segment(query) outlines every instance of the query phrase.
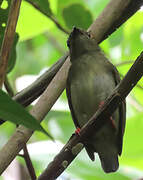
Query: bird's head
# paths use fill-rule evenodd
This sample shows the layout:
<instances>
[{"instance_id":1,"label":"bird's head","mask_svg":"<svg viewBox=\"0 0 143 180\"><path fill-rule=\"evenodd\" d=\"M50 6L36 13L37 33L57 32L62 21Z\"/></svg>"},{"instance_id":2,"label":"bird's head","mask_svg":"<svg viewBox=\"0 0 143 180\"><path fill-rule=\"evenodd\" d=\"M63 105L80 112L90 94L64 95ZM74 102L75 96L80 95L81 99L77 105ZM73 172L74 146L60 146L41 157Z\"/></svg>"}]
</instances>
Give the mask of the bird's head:
<instances>
[{"instance_id":1,"label":"bird's head","mask_svg":"<svg viewBox=\"0 0 143 180\"><path fill-rule=\"evenodd\" d=\"M90 33L75 27L74 27L69 37L67 42L67 46L68 46L70 51L70 55L73 60L74 57L74 59L83 54L88 52L89 51L95 51L99 49L99 47L94 39L90 37Z\"/></svg>"}]
</instances>

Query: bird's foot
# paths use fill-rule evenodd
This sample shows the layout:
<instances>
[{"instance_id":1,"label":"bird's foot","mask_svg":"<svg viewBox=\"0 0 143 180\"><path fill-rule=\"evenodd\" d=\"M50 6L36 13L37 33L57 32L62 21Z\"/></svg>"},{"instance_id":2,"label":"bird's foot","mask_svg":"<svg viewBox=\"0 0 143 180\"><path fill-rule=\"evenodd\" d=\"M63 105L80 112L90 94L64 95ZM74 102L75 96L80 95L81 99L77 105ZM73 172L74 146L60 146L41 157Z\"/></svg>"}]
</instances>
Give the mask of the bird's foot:
<instances>
[{"instance_id":1,"label":"bird's foot","mask_svg":"<svg viewBox=\"0 0 143 180\"><path fill-rule=\"evenodd\" d=\"M110 120L111 124L114 130L115 129L116 131L116 127L115 122L112 117L111 115ZM100 108L104 105L104 101L101 101L99 105L99 109Z\"/></svg>"},{"instance_id":2,"label":"bird's foot","mask_svg":"<svg viewBox=\"0 0 143 180\"><path fill-rule=\"evenodd\" d=\"M80 130L81 130L78 126L75 132L76 135L80 135Z\"/></svg>"}]
</instances>

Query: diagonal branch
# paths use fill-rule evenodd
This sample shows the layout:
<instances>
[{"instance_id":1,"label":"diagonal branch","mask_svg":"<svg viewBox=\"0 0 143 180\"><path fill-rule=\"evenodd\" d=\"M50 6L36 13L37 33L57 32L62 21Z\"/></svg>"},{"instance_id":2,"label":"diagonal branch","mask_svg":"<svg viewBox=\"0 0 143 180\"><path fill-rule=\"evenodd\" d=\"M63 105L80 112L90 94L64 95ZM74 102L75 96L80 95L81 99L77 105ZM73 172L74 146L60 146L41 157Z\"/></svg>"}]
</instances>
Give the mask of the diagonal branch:
<instances>
[{"instance_id":1,"label":"diagonal branch","mask_svg":"<svg viewBox=\"0 0 143 180\"><path fill-rule=\"evenodd\" d=\"M118 28L135 13L139 10L143 3L143 0L135 0L137 1L131 0L116 0L116 2L112 0L109 3L96 20L90 27L89 30L94 38L96 39L96 41L100 43L100 42L104 40ZM97 25L98 27L98 32L97 29ZM108 22L107 20L108 18Z\"/></svg>"},{"instance_id":2,"label":"diagonal branch","mask_svg":"<svg viewBox=\"0 0 143 180\"><path fill-rule=\"evenodd\" d=\"M110 97L108 97L104 104L91 118L87 123L81 130L80 132L80 136L73 134L69 141L63 148L60 152L48 166L38 179L39 180L44 180L48 179L49 180L53 180L57 178L70 164L75 158L78 154L83 148L84 147L83 143L85 139L89 139L92 135L98 132L103 125L108 122L106 118L110 117L120 104L123 100L124 101L127 96L143 75L143 52L142 52L128 72L124 78L120 83L115 89Z\"/></svg>"},{"instance_id":3,"label":"diagonal branch","mask_svg":"<svg viewBox=\"0 0 143 180\"><path fill-rule=\"evenodd\" d=\"M61 58L49 69L43 74L35 81L30 85L20 92L16 94L13 98L13 99L25 107L29 105L30 104L41 95L50 83L56 74L57 72L61 67L65 61L68 55L67 53L66 55L65 55Z\"/></svg>"},{"instance_id":4,"label":"diagonal branch","mask_svg":"<svg viewBox=\"0 0 143 180\"><path fill-rule=\"evenodd\" d=\"M66 81L69 67L70 67L70 62L69 57L56 75L51 82L46 90L40 98L36 105L33 108L30 113L38 120L42 120L53 105L64 89L66 85ZM0 155L1 154L3 158L0 159L0 175L15 157L18 153L23 147L26 142L28 141L31 136L33 132L30 130L22 126L20 126L6 144L0 151ZM106 14L105 17L101 16L98 17L98 22L94 31L96 35L97 34L100 35L98 41L99 43L104 36L104 32L99 30L98 29L98 25L100 28L100 23L101 21L102 23L104 18L105 24L109 21L110 25L112 24L111 21L110 16L113 16L112 21L115 22L114 15L115 12L120 14L119 15L119 19L122 18L122 10L120 13L118 10L119 7L120 9L122 4L121 2L127 3L126 2L125 0L111 0L111 2L115 5L111 7L115 9L115 10L113 14L112 11L108 11L108 17ZM108 26L104 26L104 22L101 27L104 29L106 33L109 28ZM128 0L128 3L130 3L134 0ZM67 163L68 162L64 162L64 167ZM123 8L128 7L123 5L122 9ZM108 6L104 8L108 10ZM134 14L134 10L131 14L131 15ZM117 7L116 4L118 4L118 8ZM100 18L102 20L100 21L99 20ZM121 25L123 22L119 24ZM90 30L92 31L91 27Z\"/></svg>"},{"instance_id":5,"label":"diagonal branch","mask_svg":"<svg viewBox=\"0 0 143 180\"><path fill-rule=\"evenodd\" d=\"M1 49L0 54L0 87L2 87L5 77L8 64L8 60L9 56L11 50L14 37L15 33L16 26L19 13L20 6L21 4L21 0L12 0L11 3L11 5L8 17L7 25L6 27L4 36Z\"/></svg>"}]
</instances>

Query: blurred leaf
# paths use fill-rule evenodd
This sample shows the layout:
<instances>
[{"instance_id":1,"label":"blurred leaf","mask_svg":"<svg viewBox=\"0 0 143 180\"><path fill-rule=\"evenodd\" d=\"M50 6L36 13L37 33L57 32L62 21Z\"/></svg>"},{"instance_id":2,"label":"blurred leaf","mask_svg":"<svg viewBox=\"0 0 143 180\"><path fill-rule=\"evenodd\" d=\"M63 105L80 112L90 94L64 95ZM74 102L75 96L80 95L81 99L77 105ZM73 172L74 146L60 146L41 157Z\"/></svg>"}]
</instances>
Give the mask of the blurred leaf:
<instances>
[{"instance_id":1,"label":"blurred leaf","mask_svg":"<svg viewBox=\"0 0 143 180\"><path fill-rule=\"evenodd\" d=\"M4 0L0 2L2 2L2 3L0 7L0 50L1 48L3 39L6 26L8 17L9 10L10 4L11 1L9 0L8 1ZM16 58L16 45L18 41L18 35L16 32L15 35L12 48L10 54L8 62L8 66L7 73L9 73L13 68L15 64Z\"/></svg>"},{"instance_id":2,"label":"blurred leaf","mask_svg":"<svg viewBox=\"0 0 143 180\"><path fill-rule=\"evenodd\" d=\"M20 124L25 126L33 130L37 130L42 132L49 136L51 138L52 138L43 128L38 121L25 110L21 105L14 101L5 93L1 90L0 91L0 118L5 120L10 121L14 123L19 125Z\"/></svg>"},{"instance_id":3,"label":"blurred leaf","mask_svg":"<svg viewBox=\"0 0 143 180\"><path fill-rule=\"evenodd\" d=\"M49 1L47 0L41 0L43 1L39 0L25 0L30 3L30 2L40 9L41 12L43 12L43 14L52 15L52 10L51 12Z\"/></svg>"},{"instance_id":4,"label":"blurred leaf","mask_svg":"<svg viewBox=\"0 0 143 180\"><path fill-rule=\"evenodd\" d=\"M141 33L143 33L143 26L141 22L142 22L143 16L143 12L141 11L140 11L133 16L125 23L124 30L124 41L122 43L122 59L134 59L139 55L142 50L142 45L143 43L141 39Z\"/></svg>"},{"instance_id":5,"label":"blurred leaf","mask_svg":"<svg viewBox=\"0 0 143 180\"><path fill-rule=\"evenodd\" d=\"M77 3L83 5L84 5L84 4L83 0L67 0L69 1L65 0L57 0L57 14L56 15L58 16L56 16L58 20L59 20L61 24L65 25L65 22L63 18L63 12L64 8L69 6L75 3L76 4Z\"/></svg>"},{"instance_id":6,"label":"blurred leaf","mask_svg":"<svg viewBox=\"0 0 143 180\"><path fill-rule=\"evenodd\" d=\"M79 27L85 29L87 29L92 22L92 16L89 10L86 9L83 5L79 4L73 4L69 6L64 8L63 11L63 17L68 28L71 29L73 28L73 26Z\"/></svg>"},{"instance_id":7,"label":"blurred leaf","mask_svg":"<svg viewBox=\"0 0 143 180\"><path fill-rule=\"evenodd\" d=\"M48 29L49 29L53 26L54 26L52 21L40 12L37 10L31 5L25 1L22 1L21 5L19 18L18 20L17 29L16 29L20 36L20 40L25 40L33 37L43 32L44 32Z\"/></svg>"}]
</instances>

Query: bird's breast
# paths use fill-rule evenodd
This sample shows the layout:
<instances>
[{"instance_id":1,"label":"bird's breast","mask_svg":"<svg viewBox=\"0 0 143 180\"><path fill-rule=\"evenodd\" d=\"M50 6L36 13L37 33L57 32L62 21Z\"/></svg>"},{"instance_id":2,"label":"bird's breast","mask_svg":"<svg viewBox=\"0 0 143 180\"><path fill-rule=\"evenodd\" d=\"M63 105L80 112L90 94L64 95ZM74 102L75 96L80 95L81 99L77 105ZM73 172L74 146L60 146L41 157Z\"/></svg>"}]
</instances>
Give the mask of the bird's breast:
<instances>
[{"instance_id":1,"label":"bird's breast","mask_svg":"<svg viewBox=\"0 0 143 180\"><path fill-rule=\"evenodd\" d=\"M97 110L99 107L101 102L105 100L111 93L113 90L115 86L115 84L114 80L111 75L107 70L103 71L99 69L102 67L86 66L83 69L83 63L80 70L79 68L78 71L75 71L74 67L72 67L74 72L73 71L74 74L72 78L71 76L71 88L70 86L71 92L71 98L72 104L74 111L74 113L79 122L80 126L83 126L91 117Z\"/></svg>"}]
</instances>

